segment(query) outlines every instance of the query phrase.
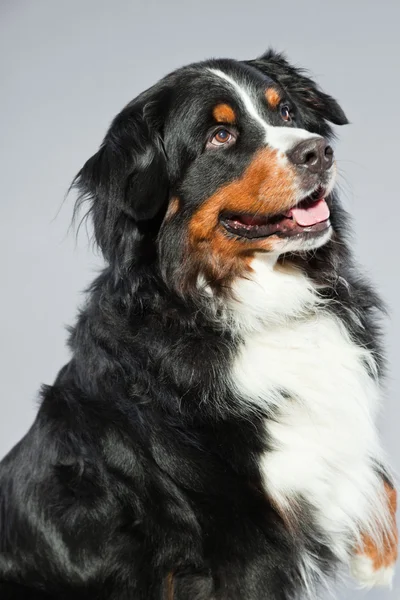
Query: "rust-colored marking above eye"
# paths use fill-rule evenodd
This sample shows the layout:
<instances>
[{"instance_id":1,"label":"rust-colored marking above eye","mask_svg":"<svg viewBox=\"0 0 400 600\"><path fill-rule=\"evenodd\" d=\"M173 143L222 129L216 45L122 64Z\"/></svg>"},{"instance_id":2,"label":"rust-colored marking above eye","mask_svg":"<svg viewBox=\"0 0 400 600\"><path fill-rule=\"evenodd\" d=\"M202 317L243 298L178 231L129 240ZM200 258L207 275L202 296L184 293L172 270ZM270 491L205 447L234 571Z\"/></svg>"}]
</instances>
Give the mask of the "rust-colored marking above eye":
<instances>
[{"instance_id":1,"label":"rust-colored marking above eye","mask_svg":"<svg viewBox=\"0 0 400 600\"><path fill-rule=\"evenodd\" d=\"M266 90L265 95L267 101L270 107L274 109L278 106L281 101L281 97L277 89L273 87L271 87Z\"/></svg>"},{"instance_id":2,"label":"rust-colored marking above eye","mask_svg":"<svg viewBox=\"0 0 400 600\"><path fill-rule=\"evenodd\" d=\"M216 121L222 123L234 124L236 120L236 115L232 107L227 104L219 104L214 107L213 112L213 116Z\"/></svg>"}]
</instances>

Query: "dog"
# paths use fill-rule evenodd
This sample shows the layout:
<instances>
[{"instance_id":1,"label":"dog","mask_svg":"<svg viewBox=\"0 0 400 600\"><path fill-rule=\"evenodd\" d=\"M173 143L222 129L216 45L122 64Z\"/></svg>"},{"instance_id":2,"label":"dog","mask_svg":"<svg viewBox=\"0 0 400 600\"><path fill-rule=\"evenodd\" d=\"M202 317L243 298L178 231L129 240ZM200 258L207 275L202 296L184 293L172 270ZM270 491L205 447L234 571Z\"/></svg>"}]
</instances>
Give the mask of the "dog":
<instances>
[{"instance_id":1,"label":"dog","mask_svg":"<svg viewBox=\"0 0 400 600\"><path fill-rule=\"evenodd\" d=\"M115 117L98 152L87 161L72 184L78 193L77 208L88 201L95 239L104 256L105 267L89 289L86 302L69 334L71 357L52 385L42 387L40 408L32 428L0 463L0 596L2 600L244 600L318 598L347 571L363 586L390 585L397 556L396 492L375 424L385 372L380 325L384 307L373 287L360 274L350 252L348 219L335 190L336 163L331 143L333 126L349 122L339 104L283 55L271 50L255 60L214 59L177 69L132 101Z\"/></svg>"}]
</instances>

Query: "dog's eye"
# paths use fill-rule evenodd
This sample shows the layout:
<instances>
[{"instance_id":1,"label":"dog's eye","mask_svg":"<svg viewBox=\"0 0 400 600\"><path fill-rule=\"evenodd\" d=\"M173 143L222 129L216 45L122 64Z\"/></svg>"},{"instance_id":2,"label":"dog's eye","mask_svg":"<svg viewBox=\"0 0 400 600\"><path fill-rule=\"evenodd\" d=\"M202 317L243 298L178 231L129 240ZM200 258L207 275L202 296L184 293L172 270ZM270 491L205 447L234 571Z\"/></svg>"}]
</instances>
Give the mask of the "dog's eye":
<instances>
[{"instance_id":1,"label":"dog's eye","mask_svg":"<svg viewBox=\"0 0 400 600\"><path fill-rule=\"evenodd\" d=\"M229 142L232 136L231 135L229 131L225 129L220 129L213 137L213 141L219 144L223 144Z\"/></svg>"},{"instance_id":2,"label":"dog's eye","mask_svg":"<svg viewBox=\"0 0 400 600\"><path fill-rule=\"evenodd\" d=\"M235 133L231 131L226 128L220 128L213 132L209 138L207 143L207 147L218 147L230 145L236 141L236 137Z\"/></svg>"},{"instance_id":3,"label":"dog's eye","mask_svg":"<svg viewBox=\"0 0 400 600\"><path fill-rule=\"evenodd\" d=\"M290 122L292 119L292 117L290 109L288 105L282 105L280 109L280 113L282 118L285 122Z\"/></svg>"}]
</instances>

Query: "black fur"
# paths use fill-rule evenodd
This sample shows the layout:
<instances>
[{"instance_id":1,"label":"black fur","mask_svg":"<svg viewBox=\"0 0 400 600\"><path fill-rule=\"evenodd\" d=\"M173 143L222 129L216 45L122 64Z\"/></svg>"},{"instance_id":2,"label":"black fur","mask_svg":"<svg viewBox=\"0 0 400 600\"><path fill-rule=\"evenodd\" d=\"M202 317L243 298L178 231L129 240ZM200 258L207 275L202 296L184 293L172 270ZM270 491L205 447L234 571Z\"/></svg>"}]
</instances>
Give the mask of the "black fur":
<instances>
[{"instance_id":1,"label":"black fur","mask_svg":"<svg viewBox=\"0 0 400 600\"><path fill-rule=\"evenodd\" d=\"M43 387L41 407L31 429L3 460L0 469L0 600L152 600L250 600L294 598L301 588L297 549L305 543L319 558L324 573L335 567L329 549L307 524L293 537L262 490L257 458L267 447L263 422L266 415L251 411L228 389L224 377L239 342L238 335L220 324L218 311L185 282L189 267L184 235L192 212L217 189L243 172L260 141L250 122L235 153L222 153L218 157L202 152L205 134L212 126L210 111L216 101L224 102L227 91L204 71L209 65L248 78L261 87L268 76L281 85L297 109L297 125L330 137L330 122L343 125L347 120L337 103L318 89L313 81L289 65L283 57L270 51L258 60L241 63L224 59L189 66L173 73L129 104L114 120L98 153L85 164L75 182L82 200L89 200L96 241L105 256L106 267L89 289L87 302L70 334L71 360L60 372L53 385ZM379 353L375 314L381 307L378 299L354 268L346 245L346 213L330 198L335 238L302 264L312 278L325 285L325 293L337 301L331 305L359 343ZM163 220L171 196L183 199L183 211L170 227ZM364 329L348 316L356 312Z\"/></svg>"}]
</instances>

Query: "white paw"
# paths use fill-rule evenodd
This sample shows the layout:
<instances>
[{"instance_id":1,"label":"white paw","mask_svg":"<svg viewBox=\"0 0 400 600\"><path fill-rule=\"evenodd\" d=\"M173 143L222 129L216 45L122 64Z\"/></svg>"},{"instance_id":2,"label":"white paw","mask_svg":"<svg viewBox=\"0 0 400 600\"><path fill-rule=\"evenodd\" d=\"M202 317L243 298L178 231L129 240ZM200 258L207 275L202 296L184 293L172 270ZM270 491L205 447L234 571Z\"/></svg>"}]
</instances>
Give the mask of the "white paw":
<instances>
[{"instance_id":1,"label":"white paw","mask_svg":"<svg viewBox=\"0 0 400 600\"><path fill-rule=\"evenodd\" d=\"M368 556L358 554L352 557L350 567L352 575L362 587L366 588L379 587L391 587L394 575L394 566L386 567L382 567L378 569L374 569L373 562Z\"/></svg>"}]
</instances>

